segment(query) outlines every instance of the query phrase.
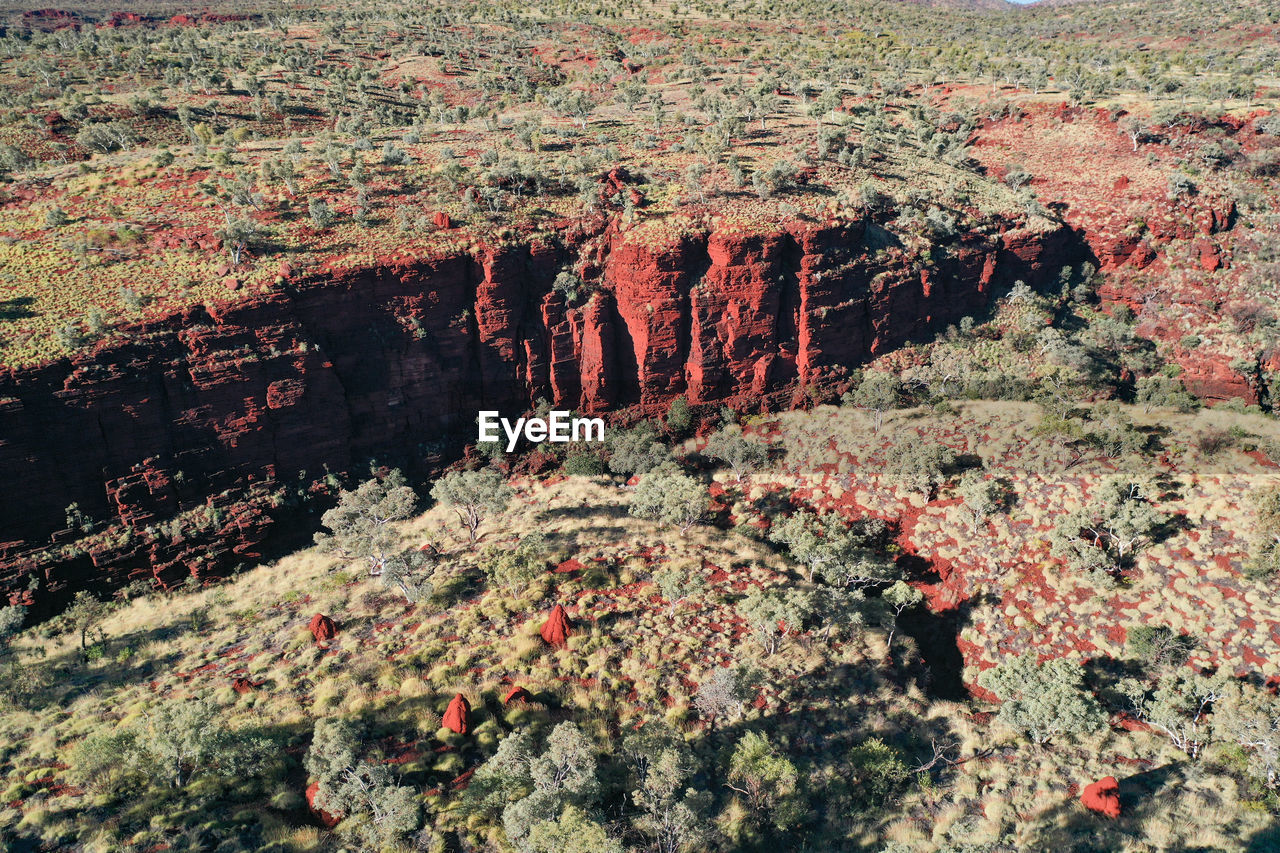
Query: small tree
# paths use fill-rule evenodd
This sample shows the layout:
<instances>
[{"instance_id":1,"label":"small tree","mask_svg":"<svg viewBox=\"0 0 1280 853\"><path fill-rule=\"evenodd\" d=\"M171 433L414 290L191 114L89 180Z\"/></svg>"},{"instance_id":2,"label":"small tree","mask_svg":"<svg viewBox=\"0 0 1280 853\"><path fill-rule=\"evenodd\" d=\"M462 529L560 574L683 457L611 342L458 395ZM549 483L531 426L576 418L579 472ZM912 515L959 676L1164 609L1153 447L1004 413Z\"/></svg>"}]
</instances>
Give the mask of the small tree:
<instances>
[{"instance_id":1,"label":"small tree","mask_svg":"<svg viewBox=\"0 0 1280 853\"><path fill-rule=\"evenodd\" d=\"M137 136L130 125L122 121L114 120L110 121L85 124L76 135L76 142L82 147L101 153L107 153L122 149L128 149L137 142Z\"/></svg>"},{"instance_id":2,"label":"small tree","mask_svg":"<svg viewBox=\"0 0 1280 853\"><path fill-rule=\"evenodd\" d=\"M702 717L710 721L713 726L721 719L732 720L742 709L743 700L738 675L732 667L717 667L709 677L700 684L693 700L694 706Z\"/></svg>"},{"instance_id":3,"label":"small tree","mask_svg":"<svg viewBox=\"0 0 1280 853\"><path fill-rule=\"evenodd\" d=\"M936 488L950 477L956 468L956 455L949 447L920 440L916 435L896 444L891 454L892 458L887 470L889 478L910 490L920 493L927 499L931 498Z\"/></svg>"},{"instance_id":4,"label":"small tree","mask_svg":"<svg viewBox=\"0 0 1280 853\"><path fill-rule=\"evenodd\" d=\"M532 825L520 849L529 853L625 853L625 848L619 840L611 836L605 826L590 817L584 809L572 804L565 806L558 817L553 820L543 820Z\"/></svg>"},{"instance_id":5,"label":"small tree","mask_svg":"<svg viewBox=\"0 0 1280 853\"><path fill-rule=\"evenodd\" d=\"M708 588L708 581L697 565L674 565L668 564L654 573L653 581L668 604L668 618L673 617L680 603L703 594Z\"/></svg>"},{"instance_id":6,"label":"small tree","mask_svg":"<svg viewBox=\"0 0 1280 853\"><path fill-rule=\"evenodd\" d=\"M659 853L676 853L701 847L708 840L707 816L712 800L710 794L692 787L699 768L697 760L681 736L661 724L647 724L640 730L629 733L623 740L622 751L632 775L631 800L644 814L636 820L637 827L650 838Z\"/></svg>"},{"instance_id":7,"label":"small tree","mask_svg":"<svg viewBox=\"0 0 1280 853\"><path fill-rule=\"evenodd\" d=\"M1251 551L1245 566L1246 573L1252 578L1268 578L1274 576L1280 565L1280 485L1270 485L1256 491L1252 500L1255 519Z\"/></svg>"},{"instance_id":8,"label":"small tree","mask_svg":"<svg viewBox=\"0 0 1280 853\"><path fill-rule=\"evenodd\" d=\"M1146 128L1144 123L1135 116L1127 116L1120 124L1121 129L1130 140L1134 152L1138 152L1138 144L1142 140L1146 133Z\"/></svg>"},{"instance_id":9,"label":"small tree","mask_svg":"<svg viewBox=\"0 0 1280 853\"><path fill-rule=\"evenodd\" d=\"M311 198L308 203L308 213L315 227L323 230L329 228L333 223L335 218L334 213L330 205L324 199L316 198Z\"/></svg>"},{"instance_id":10,"label":"small tree","mask_svg":"<svg viewBox=\"0 0 1280 853\"><path fill-rule=\"evenodd\" d=\"M270 744L263 738L243 734L227 727L225 723L225 710L207 699L198 699L189 701L171 701L144 712L145 728L138 742L152 767L148 770L166 779L172 787L184 787L196 774L214 772L224 776L241 775L262 761L269 752Z\"/></svg>"},{"instance_id":11,"label":"small tree","mask_svg":"<svg viewBox=\"0 0 1280 853\"><path fill-rule=\"evenodd\" d=\"M891 563L876 553L886 533L883 523L876 519L865 519L849 523L834 512L818 515L805 509L773 524L769 534L770 541L786 546L793 560L806 567L808 579L812 583L819 574L829 583L857 588L871 585L891 578L894 570Z\"/></svg>"},{"instance_id":12,"label":"small tree","mask_svg":"<svg viewBox=\"0 0 1280 853\"><path fill-rule=\"evenodd\" d=\"M226 724L226 710L205 698L198 697L190 700L168 700L144 709L141 721L86 738L73 754L72 765L78 779L90 786L106 791L125 790L135 791L160 781L171 788L183 788L200 775L232 778L252 773L271 753L271 744L264 738Z\"/></svg>"},{"instance_id":13,"label":"small tree","mask_svg":"<svg viewBox=\"0 0 1280 853\"><path fill-rule=\"evenodd\" d=\"M698 480L681 472L672 465L656 469L645 475L636 489L629 512L633 516L679 527L683 536L691 526L702 520L707 508L708 498L705 486Z\"/></svg>"},{"instance_id":14,"label":"small tree","mask_svg":"<svg viewBox=\"0 0 1280 853\"><path fill-rule=\"evenodd\" d=\"M1154 407L1169 407L1181 412L1192 412L1200 405L1194 396L1187 392L1181 382L1162 375L1139 378L1135 384L1135 402L1148 412Z\"/></svg>"},{"instance_id":15,"label":"small tree","mask_svg":"<svg viewBox=\"0 0 1280 853\"><path fill-rule=\"evenodd\" d=\"M0 653L4 652L7 648L11 638L21 630L26 614L26 607L21 605L8 605L0 609Z\"/></svg>"},{"instance_id":16,"label":"small tree","mask_svg":"<svg viewBox=\"0 0 1280 853\"><path fill-rule=\"evenodd\" d=\"M481 563L481 569L493 585L502 587L512 594L518 594L546 570L546 558L548 547L545 536L541 532L535 531L522 537L516 547L498 546L486 549L485 558Z\"/></svg>"},{"instance_id":17,"label":"small tree","mask_svg":"<svg viewBox=\"0 0 1280 853\"><path fill-rule=\"evenodd\" d=\"M924 600L924 596L921 591L911 586L904 581L898 580L882 592L881 600L892 614L888 619L889 631L887 641L887 648L892 652L892 644L900 616L906 610L920 605Z\"/></svg>"},{"instance_id":18,"label":"small tree","mask_svg":"<svg viewBox=\"0 0 1280 853\"><path fill-rule=\"evenodd\" d=\"M97 633L99 642L106 638L100 624L111 611L110 603L101 600L88 591L81 590L75 594L72 603L62 615L68 630L78 633L82 654L88 650L90 636Z\"/></svg>"},{"instance_id":19,"label":"small tree","mask_svg":"<svg viewBox=\"0 0 1280 853\"><path fill-rule=\"evenodd\" d=\"M768 740L767 735L752 731L743 735L736 744L730 761L727 787L743 796L747 805L761 820L765 821L782 831L800 821L806 809L800 786L798 769Z\"/></svg>"},{"instance_id":20,"label":"small tree","mask_svg":"<svg viewBox=\"0 0 1280 853\"><path fill-rule=\"evenodd\" d=\"M618 474L643 474L671 461L671 454L668 448L659 441L656 431L650 422L642 422L626 430L611 431L608 443L610 453L607 465L611 471Z\"/></svg>"},{"instance_id":21,"label":"small tree","mask_svg":"<svg viewBox=\"0 0 1280 853\"><path fill-rule=\"evenodd\" d=\"M770 654L776 652L780 638L786 634L800 632L805 622L814 614L814 596L807 591L798 589L754 588L737 604L737 612L754 631L764 650Z\"/></svg>"},{"instance_id":22,"label":"small tree","mask_svg":"<svg viewBox=\"0 0 1280 853\"><path fill-rule=\"evenodd\" d=\"M874 809L883 807L889 799L901 791L911 776L911 772L897 751L878 738L871 738L854 746L850 751L848 759L849 775L847 781L860 805Z\"/></svg>"},{"instance_id":23,"label":"small tree","mask_svg":"<svg viewBox=\"0 0 1280 853\"><path fill-rule=\"evenodd\" d=\"M688 434L693 426L693 412L686 397L682 395L675 398L670 405L665 420L667 430L674 436L680 437Z\"/></svg>"},{"instance_id":24,"label":"small tree","mask_svg":"<svg viewBox=\"0 0 1280 853\"><path fill-rule=\"evenodd\" d=\"M980 685L996 694L1001 701L997 719L1006 726L1024 734L1036 744L1043 745L1056 736L1082 734L1096 731L1105 723L1106 715L1096 699L1083 688L1083 670L1079 663L1061 657L1038 664L1036 652L1029 652L981 673L978 680Z\"/></svg>"},{"instance_id":25,"label":"small tree","mask_svg":"<svg viewBox=\"0 0 1280 853\"><path fill-rule=\"evenodd\" d=\"M427 564L427 557L415 549L402 547L394 525L411 517L417 505L417 495L406 483L398 470L394 470L383 479L372 478L352 491L341 491L338 505L322 515L322 524L331 532L316 534L315 541L320 547L350 561L358 561L366 566L371 577L378 577L386 584L399 587L407 600L414 601L423 591L423 584L417 577Z\"/></svg>"},{"instance_id":26,"label":"small tree","mask_svg":"<svg viewBox=\"0 0 1280 853\"><path fill-rule=\"evenodd\" d=\"M1246 752L1246 771L1270 791L1280 790L1280 706L1273 695L1246 682L1234 681L1226 684L1213 705L1213 723L1219 736L1234 743Z\"/></svg>"},{"instance_id":27,"label":"small tree","mask_svg":"<svg viewBox=\"0 0 1280 853\"><path fill-rule=\"evenodd\" d=\"M350 722L334 718L323 718L316 721L311 745L304 761L305 769L317 785L313 806L343 818L338 830L367 849L383 849L400 841L420 825L420 809L414 788L397 784L388 765L363 760L358 754L360 743Z\"/></svg>"},{"instance_id":28,"label":"small tree","mask_svg":"<svg viewBox=\"0 0 1280 853\"><path fill-rule=\"evenodd\" d=\"M601 792L594 746L572 722L561 722L553 729L540 753L534 753L532 739L526 733L516 732L504 739L494 757L477 771L483 791L486 787L503 797L502 822L509 841L519 848L541 822L558 820L567 805L586 809L595 803Z\"/></svg>"},{"instance_id":29,"label":"small tree","mask_svg":"<svg viewBox=\"0 0 1280 853\"><path fill-rule=\"evenodd\" d=\"M1196 642L1190 637L1176 632L1167 626L1141 625L1128 630L1125 643L1125 651L1142 663L1147 670L1159 673L1172 668L1182 666L1196 646Z\"/></svg>"},{"instance_id":30,"label":"small tree","mask_svg":"<svg viewBox=\"0 0 1280 853\"><path fill-rule=\"evenodd\" d=\"M485 468L480 470L451 472L434 484L431 491L431 497L440 503L453 509L463 527L467 530L472 544L476 541L478 528L487 518L504 512L515 494L497 471L491 468Z\"/></svg>"},{"instance_id":31,"label":"small tree","mask_svg":"<svg viewBox=\"0 0 1280 853\"><path fill-rule=\"evenodd\" d=\"M971 523L976 528L993 515L1007 510L1014 500L1013 484L1007 477L987 478L981 470L971 470L962 475L955 489L970 517Z\"/></svg>"},{"instance_id":32,"label":"small tree","mask_svg":"<svg viewBox=\"0 0 1280 853\"><path fill-rule=\"evenodd\" d=\"M1123 569L1140 549L1150 541L1155 532L1167 519L1152 506L1146 495L1150 488L1129 478L1113 476L1100 483L1093 499L1082 508L1067 514L1056 525L1051 538L1053 553L1065 559L1073 568L1099 573L1116 573Z\"/></svg>"},{"instance_id":33,"label":"small tree","mask_svg":"<svg viewBox=\"0 0 1280 853\"><path fill-rule=\"evenodd\" d=\"M225 225L215 233L231 257L232 267L239 267L243 254L261 240L263 236L263 231L254 221L245 217L233 217L227 212Z\"/></svg>"},{"instance_id":34,"label":"small tree","mask_svg":"<svg viewBox=\"0 0 1280 853\"><path fill-rule=\"evenodd\" d=\"M750 439L744 436L738 427L723 429L710 436L703 451L705 456L722 462L729 466L733 473L735 480L740 482L744 477L764 467L768 463L769 447L764 443Z\"/></svg>"},{"instance_id":35,"label":"small tree","mask_svg":"<svg viewBox=\"0 0 1280 853\"><path fill-rule=\"evenodd\" d=\"M1224 672L1207 676L1187 669L1162 673L1152 686L1134 679L1125 679L1119 686L1122 693L1128 698L1134 716L1166 735L1175 746L1193 758L1198 757L1203 749L1212 740L1213 728L1210 713L1216 700L1222 695L1227 684L1227 676Z\"/></svg>"},{"instance_id":36,"label":"small tree","mask_svg":"<svg viewBox=\"0 0 1280 853\"><path fill-rule=\"evenodd\" d=\"M861 380L853 391L847 393L843 399L844 403L873 412L875 429L878 434L882 426L884 414L889 410L897 407L901 400L901 384L897 377L885 373L868 371L864 373Z\"/></svg>"}]
</instances>

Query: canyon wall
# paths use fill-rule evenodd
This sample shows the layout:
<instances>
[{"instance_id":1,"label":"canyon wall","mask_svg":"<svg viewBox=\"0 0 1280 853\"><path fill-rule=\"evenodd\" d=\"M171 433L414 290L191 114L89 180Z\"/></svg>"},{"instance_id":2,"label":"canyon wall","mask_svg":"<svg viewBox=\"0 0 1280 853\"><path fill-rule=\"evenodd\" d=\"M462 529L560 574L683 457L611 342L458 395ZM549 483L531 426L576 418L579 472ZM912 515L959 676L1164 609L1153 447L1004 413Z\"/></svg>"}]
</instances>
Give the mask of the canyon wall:
<instances>
[{"instance_id":1,"label":"canyon wall","mask_svg":"<svg viewBox=\"0 0 1280 853\"><path fill-rule=\"evenodd\" d=\"M86 586L110 587L134 578L155 578L167 585L257 558L274 522L329 473L364 474L370 460L428 474L474 435L475 412L483 407L517 415L541 397L560 407L595 413L631 408L657 413L682 393L694 403L725 403L749 410L792 403L806 387L838 383L842 371L984 308L995 285L1048 280L1075 258L1071 232L1030 233L1012 228L967 236L924 257L892 246L892 237L870 222L825 225L799 224L767 233L699 232L657 242L607 228L566 238L563 245L516 245L296 282L231 304L201 306L131 330L128 343L107 345L42 368L0 377L0 584L11 600L35 602ZM571 263L589 284L572 302L551 283ZM91 535L68 527L67 506L75 502Z\"/></svg>"}]
</instances>

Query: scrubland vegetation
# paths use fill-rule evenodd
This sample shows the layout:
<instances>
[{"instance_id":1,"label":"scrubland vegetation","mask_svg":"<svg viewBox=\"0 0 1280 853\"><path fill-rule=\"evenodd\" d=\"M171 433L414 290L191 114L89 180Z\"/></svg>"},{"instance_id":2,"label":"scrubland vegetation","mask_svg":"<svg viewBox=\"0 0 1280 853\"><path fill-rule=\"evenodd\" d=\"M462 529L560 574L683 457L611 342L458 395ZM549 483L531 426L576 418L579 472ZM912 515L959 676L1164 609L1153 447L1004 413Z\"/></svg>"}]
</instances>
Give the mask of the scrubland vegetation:
<instances>
[{"instance_id":1,"label":"scrubland vegetation","mask_svg":"<svg viewBox=\"0 0 1280 853\"><path fill-rule=\"evenodd\" d=\"M1095 403L1054 415L1050 404L957 401L931 407L901 396L883 414L853 404L749 419L700 438L674 438L663 422L616 432L598 473L506 479L489 466L440 478L429 511L393 472L343 494L316 546L204 590L129 594L109 603L84 593L66 614L8 638L4 828L8 837L95 849L388 849L752 849L770 846L886 850L995 850L1094 845L1109 849L1267 849L1276 805L1278 709L1256 663L1275 659L1276 602L1272 577L1246 568L1269 553L1270 453L1280 430L1262 416ZM1153 445L1129 458L1032 440L1054 417L1092 429L1100 408ZM1079 806L1079 789L1108 773L1124 777L1124 815L1113 821ZM946 451L891 467L873 460L924 438ZM545 625L558 604L568 616L568 635L548 643ZM755 464L733 468L719 454L746 443ZM309 624L317 613L333 619L337 634L318 641ZM1234 430L1205 460L1205 440L1227 419ZM1258 507L1224 500L1225 489L1255 493ZM958 647L946 618L964 611Z\"/></svg>"},{"instance_id":2,"label":"scrubland vegetation","mask_svg":"<svg viewBox=\"0 0 1280 853\"><path fill-rule=\"evenodd\" d=\"M381 465L325 475L326 488L303 495L321 529L312 545L217 581L161 590L140 563L129 587L79 589L46 621L20 603L0 608L0 840L12 851L729 851L1260 851L1280 849L1280 428L1273 415L1277 325L1278 10L1273 4L1137 1L1000 9L890 3L656 3L220 5L203 15L156 2L136 20L88 5L10 15L0 45L0 358L15 371L67 358L92 374L95 346L147 340L183 310L316 285L338 272L522 242L565 247L573 229L618 230L640 244L695 232L749 233L778 223L860 221L875 253L910 252L916 278L984 235L1065 233L1084 247L1047 288L1003 282L985 310L795 395L796 411L689 403L612 414L605 446L474 447L427 482ZM137 531L89 518L73 503L50 553L88 555ZM586 245L553 279L558 298L581 308L605 285ZM224 507L217 498L145 528L175 541L218 525ZM1100 809L1085 789L1116 776L1119 798Z\"/></svg>"}]
</instances>

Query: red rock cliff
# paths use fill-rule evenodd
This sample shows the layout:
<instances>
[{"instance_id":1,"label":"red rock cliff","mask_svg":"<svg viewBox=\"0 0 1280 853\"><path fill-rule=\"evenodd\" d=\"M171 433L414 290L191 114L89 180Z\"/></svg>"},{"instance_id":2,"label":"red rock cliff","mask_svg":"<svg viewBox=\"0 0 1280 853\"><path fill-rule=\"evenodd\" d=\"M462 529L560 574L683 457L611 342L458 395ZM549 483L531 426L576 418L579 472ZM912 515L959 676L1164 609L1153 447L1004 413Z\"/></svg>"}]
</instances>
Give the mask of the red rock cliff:
<instances>
[{"instance_id":1,"label":"red rock cliff","mask_svg":"<svg viewBox=\"0 0 1280 853\"><path fill-rule=\"evenodd\" d=\"M770 233L693 233L656 246L610 230L590 238L594 246L517 245L305 282L229 305L202 307L135 330L129 342L0 379L0 588L16 598L39 598L24 592L35 574L39 590L55 592L152 576L167 584L254 558L280 510L328 472L359 472L369 460L426 472L471 435L478 408L522 412L541 396L564 408L601 412L634 405L656 410L681 393L695 403L786 404L796 390L834 380L846 368L983 308L994 281L1046 279L1071 260L1068 232L971 235L925 259L886 245L873 224L787 226ZM595 252L593 283L570 304L551 284L574 253ZM67 529L66 509L73 501L100 531L86 541Z\"/></svg>"}]
</instances>

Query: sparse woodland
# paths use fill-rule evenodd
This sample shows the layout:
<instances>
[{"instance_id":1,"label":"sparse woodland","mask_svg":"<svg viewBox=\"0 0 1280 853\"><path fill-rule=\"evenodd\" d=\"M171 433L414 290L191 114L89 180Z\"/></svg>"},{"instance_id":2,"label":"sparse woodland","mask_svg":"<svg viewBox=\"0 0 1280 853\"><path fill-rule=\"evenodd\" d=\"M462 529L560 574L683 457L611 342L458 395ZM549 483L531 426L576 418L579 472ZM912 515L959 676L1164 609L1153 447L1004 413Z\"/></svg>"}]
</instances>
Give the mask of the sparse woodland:
<instances>
[{"instance_id":1,"label":"sparse woodland","mask_svg":"<svg viewBox=\"0 0 1280 853\"><path fill-rule=\"evenodd\" d=\"M313 537L216 580L196 571L181 585L153 583L143 547L203 536L238 519L227 493L175 507L169 516L99 518L72 502L65 526L22 557L49 566L137 548L128 585L80 584L33 570L0 611L0 839L12 851L766 851L1263 851L1280 849L1280 431L1273 410L1279 364L1280 5L1088 1L1014 9L995 3L715 3L217 4L200 13L160 0L127 13L91 5L4 12L0 62L0 362L14 377L64 362L93 377L102 347L154 344L182 312L322 284L342 271L478 253L477 246L553 246L547 302L586 312L609 287L586 234L624 233L638 245L664 245L698 233L754 235L782 223L858 222L868 256L899 258L917 282L997 235L1078 240L1080 256L1046 273L1047 286L982 279L985 308L794 391L789 407L701 402L678 377L665 404L612 413L603 444L471 446L426 478L371 458L348 470L255 480L253 500L290 510ZM48 588L67 590L55 616L35 606ZM400 323L416 341L433 337L410 311ZM251 340L229 373L257 359Z\"/></svg>"}]
</instances>

